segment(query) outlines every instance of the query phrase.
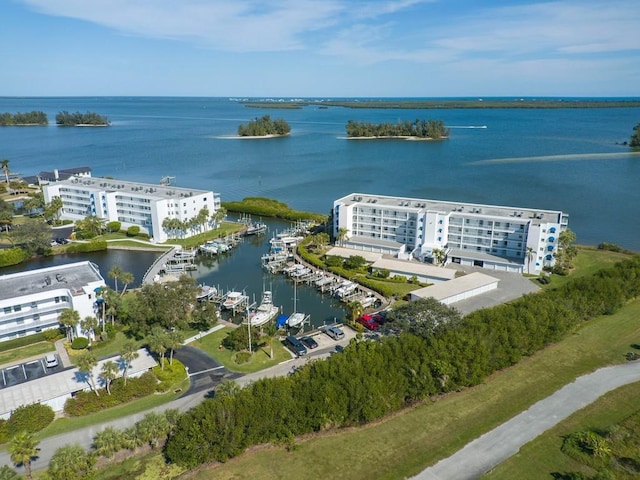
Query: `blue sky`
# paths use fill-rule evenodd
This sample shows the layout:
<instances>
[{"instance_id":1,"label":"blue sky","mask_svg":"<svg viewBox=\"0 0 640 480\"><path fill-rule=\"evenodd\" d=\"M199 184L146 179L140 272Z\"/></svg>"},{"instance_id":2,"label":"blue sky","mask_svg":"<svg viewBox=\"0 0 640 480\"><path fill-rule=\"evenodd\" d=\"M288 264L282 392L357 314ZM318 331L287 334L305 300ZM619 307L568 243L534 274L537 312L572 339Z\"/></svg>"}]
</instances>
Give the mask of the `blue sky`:
<instances>
[{"instance_id":1,"label":"blue sky","mask_svg":"<svg viewBox=\"0 0 640 480\"><path fill-rule=\"evenodd\" d=\"M513 1L471 0L4 0L0 4L1 96L140 95L290 97L386 96L393 97L487 96L640 96L640 10L638 0Z\"/></svg>"}]
</instances>

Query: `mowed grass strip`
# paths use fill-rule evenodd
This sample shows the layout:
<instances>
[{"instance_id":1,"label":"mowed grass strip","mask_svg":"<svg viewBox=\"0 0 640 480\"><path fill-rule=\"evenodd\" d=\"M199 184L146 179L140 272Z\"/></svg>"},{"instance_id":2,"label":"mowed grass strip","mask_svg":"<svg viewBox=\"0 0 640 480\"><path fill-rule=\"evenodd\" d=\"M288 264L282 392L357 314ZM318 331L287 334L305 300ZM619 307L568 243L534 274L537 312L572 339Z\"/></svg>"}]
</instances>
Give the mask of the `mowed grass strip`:
<instances>
[{"instance_id":1,"label":"mowed grass strip","mask_svg":"<svg viewBox=\"0 0 640 480\"><path fill-rule=\"evenodd\" d=\"M56 351L53 343L47 341L43 341L37 343L0 352L0 366L2 366L15 363L28 358L39 355L43 356L48 353Z\"/></svg>"},{"instance_id":2,"label":"mowed grass strip","mask_svg":"<svg viewBox=\"0 0 640 480\"><path fill-rule=\"evenodd\" d=\"M640 337L640 300L634 300L614 315L596 318L559 343L522 360L518 365L497 373L481 385L434 400L430 400L419 406L405 410L376 423L359 428L340 430L297 440L297 446L290 452L279 446L257 448L224 464L204 469L190 478L207 479L214 475L218 479L260 478L265 479L293 478L303 473L307 478L394 479L415 475L427 466L449 456L477 437L504 422L578 377L605 365L624 362L624 355Z\"/></svg>"},{"instance_id":3,"label":"mowed grass strip","mask_svg":"<svg viewBox=\"0 0 640 480\"><path fill-rule=\"evenodd\" d=\"M507 460L482 478L493 480L511 480L515 478L522 480L546 478L553 478L552 473L566 473L578 471L594 476L597 472L561 452L564 437L575 432L587 430L597 430L606 431L639 410L640 382L622 387L603 396L595 402L575 413L522 448L519 453Z\"/></svg>"}]
</instances>

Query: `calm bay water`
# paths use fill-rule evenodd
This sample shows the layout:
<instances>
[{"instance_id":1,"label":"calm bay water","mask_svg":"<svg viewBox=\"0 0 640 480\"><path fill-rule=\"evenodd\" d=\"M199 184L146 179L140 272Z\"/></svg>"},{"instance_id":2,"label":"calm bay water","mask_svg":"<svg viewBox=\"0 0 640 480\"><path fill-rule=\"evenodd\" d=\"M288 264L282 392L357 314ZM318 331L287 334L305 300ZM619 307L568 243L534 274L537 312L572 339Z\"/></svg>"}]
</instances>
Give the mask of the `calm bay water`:
<instances>
[{"instance_id":1,"label":"calm bay water","mask_svg":"<svg viewBox=\"0 0 640 480\"><path fill-rule=\"evenodd\" d=\"M577 233L578 243L593 244L607 240L640 251L640 188L640 158L620 143L628 139L640 117L640 109L498 109L421 110L321 108L311 106L296 110L251 109L225 98L0 98L0 111L44 110L53 124L57 111L95 111L112 119L111 128L10 127L0 128L1 157L10 159L11 170L27 175L56 168L91 166L94 176L107 176L157 184L163 175L176 176L175 185L219 191L224 202L254 195L280 199L294 208L329 213L333 200L354 191L458 201L556 209L570 213L570 227ZM453 129L450 140L439 142L345 140L344 127L349 119L374 122L408 120L417 118L441 119ZM232 138L239 124L265 114L284 119L293 127L289 138L253 140Z\"/></svg>"},{"instance_id":2,"label":"calm bay water","mask_svg":"<svg viewBox=\"0 0 640 480\"><path fill-rule=\"evenodd\" d=\"M43 170L90 166L94 176L110 176L127 180L156 183L165 175L175 176L175 185L221 192L223 202L250 196L265 196L283 201L297 209L328 213L334 199L357 192L561 210L570 214L570 228L576 232L579 244L595 244L606 240L640 252L640 157L623 145L640 119L640 108L539 110L535 109L441 110L354 109L310 106L300 109L250 109L228 99L208 98L97 97L93 98L0 98L0 112L46 111L52 125L45 127L0 127L0 157L9 159L11 171L30 176ZM287 314L293 310L293 286L281 277L270 277L260 269L260 255L267 251L268 236L248 240L227 258L203 260L192 274L198 281L228 289L243 289L259 301L263 287L274 290L275 301ZM435 142L345 140L346 121L392 122L418 119L442 119L451 129L450 140ZM87 259L98 264L104 277L114 263L133 273L138 283L157 255L152 253L114 251L80 256L60 256L1 271L2 273ZM287 139L233 139L238 124L266 114L287 120L293 131ZM308 288L298 291L299 310L311 313L315 325L342 315L340 305ZM93 111L111 118L110 128L56 128L55 114L62 111ZM271 222L272 231L285 226Z\"/></svg>"}]
</instances>

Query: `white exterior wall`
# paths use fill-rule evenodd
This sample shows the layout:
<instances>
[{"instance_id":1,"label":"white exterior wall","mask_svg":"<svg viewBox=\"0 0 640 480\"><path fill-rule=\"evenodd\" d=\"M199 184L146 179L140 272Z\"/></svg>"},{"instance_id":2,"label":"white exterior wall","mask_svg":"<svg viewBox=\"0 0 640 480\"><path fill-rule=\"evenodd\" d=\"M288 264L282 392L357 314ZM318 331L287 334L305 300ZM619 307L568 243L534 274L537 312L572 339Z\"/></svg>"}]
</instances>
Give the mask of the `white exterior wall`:
<instances>
[{"instance_id":1,"label":"white exterior wall","mask_svg":"<svg viewBox=\"0 0 640 480\"><path fill-rule=\"evenodd\" d=\"M428 262L435 248L447 250L455 249L462 265L474 265L474 258L490 269L536 273L554 262L559 232L567 227L568 216L558 211L471 204L360 194L352 194L334 201L334 237L342 227L359 240L357 248L367 250L366 240L370 238L372 251L383 251L375 241L380 240L404 244L406 254ZM528 264L527 248L533 248L537 257ZM549 229L556 229L555 235L549 235Z\"/></svg>"},{"instance_id":2,"label":"white exterior wall","mask_svg":"<svg viewBox=\"0 0 640 480\"><path fill-rule=\"evenodd\" d=\"M82 319L88 316L95 316L94 306L96 298L95 289L107 286L98 271L94 269L99 280L89 282L79 288L63 286L59 288L35 289L27 290L21 295L0 299L0 341L3 341L59 327L59 315L62 310L70 308L77 311ZM19 283L22 277L36 275L49 275L53 276L57 273L64 275L66 265L52 267L2 276L3 281L7 281ZM82 331L79 324L76 328L76 334L80 335Z\"/></svg>"},{"instance_id":3,"label":"white exterior wall","mask_svg":"<svg viewBox=\"0 0 640 480\"><path fill-rule=\"evenodd\" d=\"M110 179L88 178L82 179L73 177L66 181L54 183L43 186L45 202L49 203L54 196L61 197L64 206L61 212L61 218L75 221L84 219L87 215L94 215L107 221L121 221L123 231L132 226L140 226L141 232L149 234L155 241L164 242L169 238L161 225L166 218L177 218L184 222L196 217L201 209L206 207L211 217L220 207L220 195L204 191L144 184L134 184ZM195 231L186 233L188 237L199 232Z\"/></svg>"}]
</instances>

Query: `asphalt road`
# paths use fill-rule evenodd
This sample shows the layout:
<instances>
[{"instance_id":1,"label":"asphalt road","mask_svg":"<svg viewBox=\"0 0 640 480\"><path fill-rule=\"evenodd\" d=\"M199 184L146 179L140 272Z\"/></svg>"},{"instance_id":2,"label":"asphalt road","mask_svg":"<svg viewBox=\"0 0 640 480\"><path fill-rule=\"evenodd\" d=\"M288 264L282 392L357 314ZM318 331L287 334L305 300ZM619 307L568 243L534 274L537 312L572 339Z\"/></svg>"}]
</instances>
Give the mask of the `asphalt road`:
<instances>
[{"instance_id":1,"label":"asphalt road","mask_svg":"<svg viewBox=\"0 0 640 480\"><path fill-rule=\"evenodd\" d=\"M479 478L496 466L518 452L521 447L575 412L593 402L606 393L624 385L640 381L640 361L600 369L578 378L573 382L563 387L550 396L538 402L525 411L514 417L493 430L472 441L453 455L440 461L412 478L418 480L463 480Z\"/></svg>"}]
</instances>

